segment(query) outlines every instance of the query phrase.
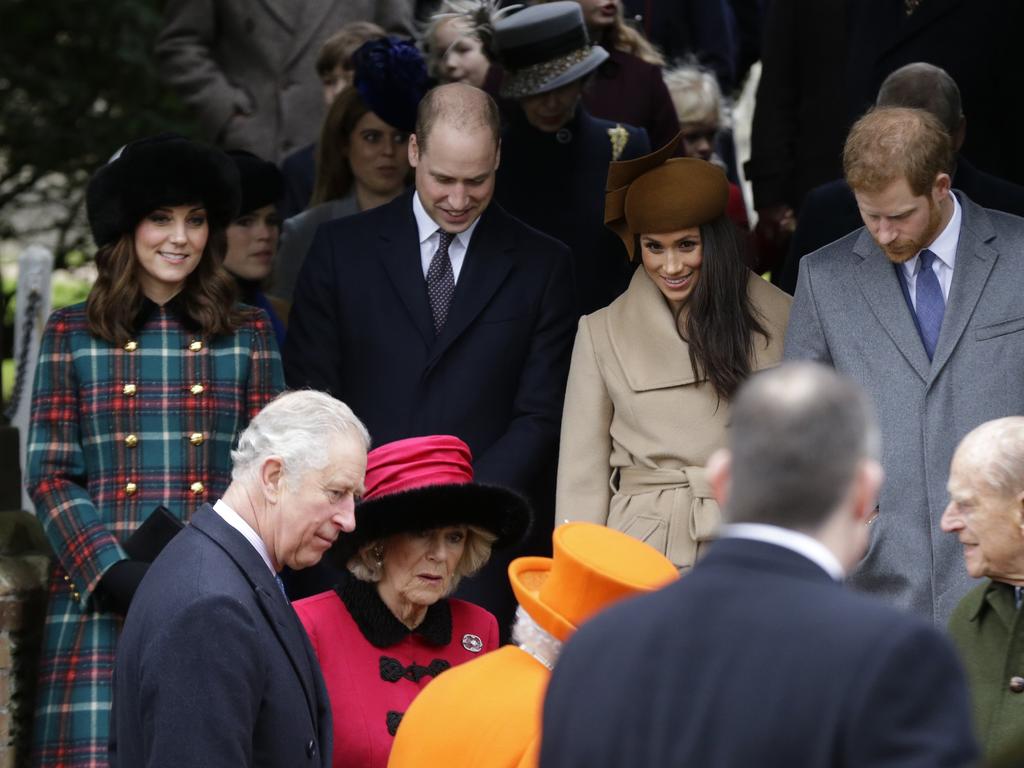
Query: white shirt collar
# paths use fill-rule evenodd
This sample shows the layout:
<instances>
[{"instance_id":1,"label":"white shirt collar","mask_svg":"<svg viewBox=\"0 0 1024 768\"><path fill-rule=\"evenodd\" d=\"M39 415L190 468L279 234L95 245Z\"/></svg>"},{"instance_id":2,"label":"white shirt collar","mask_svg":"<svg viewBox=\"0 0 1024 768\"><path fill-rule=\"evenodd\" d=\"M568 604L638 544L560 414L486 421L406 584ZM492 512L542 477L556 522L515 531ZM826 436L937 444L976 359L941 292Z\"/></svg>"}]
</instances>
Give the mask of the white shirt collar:
<instances>
[{"instance_id":1,"label":"white shirt collar","mask_svg":"<svg viewBox=\"0 0 1024 768\"><path fill-rule=\"evenodd\" d=\"M950 270L954 269L962 216L962 210L954 193L950 191L949 196L953 204L953 212L949 221L942 231L926 248L936 255L937 260ZM912 278L916 276L920 260L919 253L903 264L905 277Z\"/></svg>"},{"instance_id":2,"label":"white shirt collar","mask_svg":"<svg viewBox=\"0 0 1024 768\"><path fill-rule=\"evenodd\" d=\"M267 548L265 543L252 527L225 502L220 498L213 506L214 511L227 523L241 533L262 558L273 576L278 575L272 565Z\"/></svg>"},{"instance_id":3,"label":"white shirt collar","mask_svg":"<svg viewBox=\"0 0 1024 768\"><path fill-rule=\"evenodd\" d=\"M735 538L759 541L776 545L790 550L809 559L823 569L833 580L840 581L845 577L844 569L834 554L822 543L812 537L794 530L772 525L753 523L738 523L722 527L720 538Z\"/></svg>"},{"instance_id":4,"label":"white shirt collar","mask_svg":"<svg viewBox=\"0 0 1024 768\"><path fill-rule=\"evenodd\" d=\"M440 229L439 225L430 217L420 199L419 192L415 191L413 195L413 211L418 230L418 238L421 245L437 233ZM479 215L467 229L455 235L452 241L460 243L467 250L473 234L480 220Z\"/></svg>"}]
</instances>

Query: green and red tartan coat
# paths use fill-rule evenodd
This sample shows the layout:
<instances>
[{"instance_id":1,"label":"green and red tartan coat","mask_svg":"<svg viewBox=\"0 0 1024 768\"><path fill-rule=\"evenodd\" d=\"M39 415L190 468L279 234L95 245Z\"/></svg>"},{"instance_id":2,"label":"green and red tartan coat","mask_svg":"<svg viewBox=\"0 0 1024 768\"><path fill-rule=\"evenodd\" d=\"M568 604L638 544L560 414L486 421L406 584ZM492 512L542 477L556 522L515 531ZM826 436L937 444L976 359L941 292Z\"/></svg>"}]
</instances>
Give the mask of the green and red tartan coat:
<instances>
[{"instance_id":1,"label":"green and red tartan coat","mask_svg":"<svg viewBox=\"0 0 1024 768\"><path fill-rule=\"evenodd\" d=\"M28 450L27 486L56 558L50 579L33 740L33 766L106 766L111 697L111 676L121 622L115 614L97 612L93 597L101 576L115 563L126 557L120 545L161 503L183 521L203 503L216 501L230 483L232 443L251 418L284 387L282 369L272 327L262 310L243 306L244 323L234 335L205 338L172 302L162 307L149 303L137 322L137 336L121 347L99 339L89 332L83 303L52 313L42 340L34 390Z\"/></svg>"}]
</instances>

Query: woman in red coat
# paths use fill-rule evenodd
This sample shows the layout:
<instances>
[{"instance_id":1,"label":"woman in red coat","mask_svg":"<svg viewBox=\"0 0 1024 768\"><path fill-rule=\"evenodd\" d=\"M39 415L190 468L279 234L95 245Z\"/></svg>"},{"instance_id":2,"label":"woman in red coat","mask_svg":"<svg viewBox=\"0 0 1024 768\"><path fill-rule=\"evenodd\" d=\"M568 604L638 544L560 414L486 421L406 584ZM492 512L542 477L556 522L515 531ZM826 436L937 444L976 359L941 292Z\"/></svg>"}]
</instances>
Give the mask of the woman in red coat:
<instances>
[{"instance_id":1,"label":"woman in red coat","mask_svg":"<svg viewBox=\"0 0 1024 768\"><path fill-rule=\"evenodd\" d=\"M444 670L498 647L497 621L487 610L448 596L461 578L481 569L493 548L515 544L524 534L531 516L525 501L512 491L472 483L471 451L463 441L450 435L409 438L380 446L368 454L364 500L356 511L356 531L340 537L328 556L347 571L336 588L293 604L316 651L331 702L334 740L333 766L385 767L400 717L422 688Z\"/></svg>"}]
</instances>

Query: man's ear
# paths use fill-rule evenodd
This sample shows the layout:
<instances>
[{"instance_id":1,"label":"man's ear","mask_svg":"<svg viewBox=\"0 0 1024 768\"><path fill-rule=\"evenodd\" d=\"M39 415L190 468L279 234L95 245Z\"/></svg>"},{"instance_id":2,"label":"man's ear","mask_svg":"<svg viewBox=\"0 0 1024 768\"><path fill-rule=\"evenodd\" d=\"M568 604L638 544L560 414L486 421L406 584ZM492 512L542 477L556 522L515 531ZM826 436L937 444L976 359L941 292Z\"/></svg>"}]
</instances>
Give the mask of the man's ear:
<instances>
[{"instance_id":1,"label":"man's ear","mask_svg":"<svg viewBox=\"0 0 1024 768\"><path fill-rule=\"evenodd\" d=\"M414 168L418 166L420 155L420 150L417 139L416 134L410 134L407 145L409 165Z\"/></svg>"},{"instance_id":2,"label":"man's ear","mask_svg":"<svg viewBox=\"0 0 1024 768\"><path fill-rule=\"evenodd\" d=\"M950 175L946 173L939 173L933 183L932 192L934 202L937 204L947 197L950 193L952 185Z\"/></svg>"},{"instance_id":3,"label":"man's ear","mask_svg":"<svg viewBox=\"0 0 1024 768\"><path fill-rule=\"evenodd\" d=\"M1024 490L1014 497L1014 508L1015 522L1019 529L1023 539L1024 537Z\"/></svg>"},{"instance_id":4,"label":"man's ear","mask_svg":"<svg viewBox=\"0 0 1024 768\"><path fill-rule=\"evenodd\" d=\"M270 456L262 461L259 471L259 477L261 488L265 497L269 503L275 503L279 500L283 483L283 462L281 458L276 456Z\"/></svg>"},{"instance_id":5,"label":"man's ear","mask_svg":"<svg viewBox=\"0 0 1024 768\"><path fill-rule=\"evenodd\" d=\"M501 150L501 141L499 137L496 150L494 167L495 171L499 168L500 164Z\"/></svg>"},{"instance_id":6,"label":"man's ear","mask_svg":"<svg viewBox=\"0 0 1024 768\"><path fill-rule=\"evenodd\" d=\"M731 485L731 465L732 459L731 452L727 449L723 448L715 451L708 460L705 471L709 483L720 507L726 506Z\"/></svg>"},{"instance_id":7,"label":"man's ear","mask_svg":"<svg viewBox=\"0 0 1024 768\"><path fill-rule=\"evenodd\" d=\"M854 514L856 522L866 524L871 520L875 513L878 497L884 478L884 471L880 463L873 459L866 459L861 462L857 470L854 482Z\"/></svg>"}]
</instances>

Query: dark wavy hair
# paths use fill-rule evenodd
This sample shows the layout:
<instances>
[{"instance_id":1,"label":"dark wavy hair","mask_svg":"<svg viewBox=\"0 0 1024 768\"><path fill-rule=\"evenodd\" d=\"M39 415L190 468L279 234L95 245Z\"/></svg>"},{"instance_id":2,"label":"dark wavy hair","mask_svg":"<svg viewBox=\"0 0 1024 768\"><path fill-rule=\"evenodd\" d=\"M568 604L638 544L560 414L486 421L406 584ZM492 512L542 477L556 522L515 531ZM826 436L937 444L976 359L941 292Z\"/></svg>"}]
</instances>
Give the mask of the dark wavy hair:
<instances>
[{"instance_id":1,"label":"dark wavy hair","mask_svg":"<svg viewBox=\"0 0 1024 768\"><path fill-rule=\"evenodd\" d=\"M334 98L323 123L316 151L316 168L314 189L309 206L347 197L353 188L354 178L349 161L350 138L357 122L370 111L355 87L348 87Z\"/></svg>"},{"instance_id":2,"label":"dark wavy hair","mask_svg":"<svg viewBox=\"0 0 1024 768\"><path fill-rule=\"evenodd\" d=\"M87 318L91 333L113 344L123 344L135 336L134 322L143 304L144 296L138 276L141 267L137 259L133 232L128 232L116 241L99 249L95 257L98 275L86 301ZM225 229L211 227L207 243L197 266L188 276L180 294L185 311L198 323L203 334L209 336L232 334L241 326L242 319L237 303L237 283L222 265L227 248Z\"/></svg>"},{"instance_id":3,"label":"dark wavy hair","mask_svg":"<svg viewBox=\"0 0 1024 768\"><path fill-rule=\"evenodd\" d=\"M695 373L708 379L720 399L730 399L740 385L749 377L756 343L755 334L761 334L767 344L770 335L762 323L763 318L753 306L748 294L749 271L744 256L744 242L735 224L723 214L709 223L700 225L703 256L700 276L689 302L689 311L679 330L688 343L690 361Z\"/></svg>"}]
</instances>

